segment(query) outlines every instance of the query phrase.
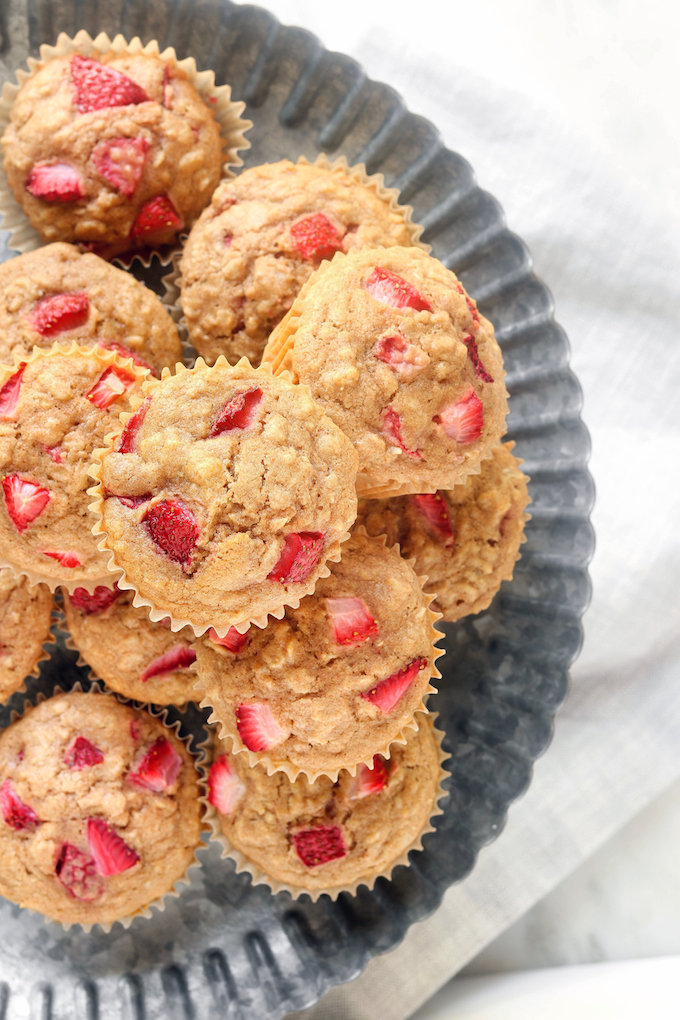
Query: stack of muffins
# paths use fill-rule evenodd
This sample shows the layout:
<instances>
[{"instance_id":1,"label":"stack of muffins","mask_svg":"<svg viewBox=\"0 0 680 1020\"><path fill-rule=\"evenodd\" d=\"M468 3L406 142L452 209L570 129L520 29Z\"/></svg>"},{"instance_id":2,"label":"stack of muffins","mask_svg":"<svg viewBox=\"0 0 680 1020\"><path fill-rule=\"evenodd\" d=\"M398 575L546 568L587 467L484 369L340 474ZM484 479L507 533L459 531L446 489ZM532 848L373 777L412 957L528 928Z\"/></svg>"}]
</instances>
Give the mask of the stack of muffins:
<instances>
[{"instance_id":1,"label":"stack of muffins","mask_svg":"<svg viewBox=\"0 0 680 1020\"><path fill-rule=\"evenodd\" d=\"M0 893L65 924L125 923L165 896L191 865L206 823L240 870L292 896L349 893L404 864L441 809L444 752L427 705L438 677L435 620L456 620L487 607L519 555L528 500L526 480L503 437L507 407L502 358L492 329L451 271L430 256L397 193L344 160L269 164L228 175L243 141L242 107L166 50L81 35L44 54L17 91L3 139L5 169L15 200L46 243L0 267L0 691L6 700L35 671L49 637L54 598L70 643L109 691L59 693L26 712L0 736ZM149 253L158 246L175 253L175 267L165 303L104 257ZM168 726L163 707L192 701L209 708L210 739L198 755ZM171 312L183 322L198 359L189 365Z\"/></svg>"}]
</instances>

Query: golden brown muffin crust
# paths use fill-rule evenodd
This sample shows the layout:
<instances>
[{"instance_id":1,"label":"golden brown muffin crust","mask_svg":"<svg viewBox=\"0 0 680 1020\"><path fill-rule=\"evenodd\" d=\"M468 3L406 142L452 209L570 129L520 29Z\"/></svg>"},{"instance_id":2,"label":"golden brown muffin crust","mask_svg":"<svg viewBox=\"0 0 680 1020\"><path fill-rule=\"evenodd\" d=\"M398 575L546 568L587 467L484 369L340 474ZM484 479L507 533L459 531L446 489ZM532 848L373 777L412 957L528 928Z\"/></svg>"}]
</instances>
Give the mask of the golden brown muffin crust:
<instances>
[{"instance_id":1,"label":"golden brown muffin crust","mask_svg":"<svg viewBox=\"0 0 680 1020\"><path fill-rule=\"evenodd\" d=\"M42 653L42 646L50 638L51 616L54 598L46 585L29 586L26 577L15 578L9 569L1 569L0 574L0 701L4 701L15 691L21 688L27 675L32 672Z\"/></svg>"}]
</instances>

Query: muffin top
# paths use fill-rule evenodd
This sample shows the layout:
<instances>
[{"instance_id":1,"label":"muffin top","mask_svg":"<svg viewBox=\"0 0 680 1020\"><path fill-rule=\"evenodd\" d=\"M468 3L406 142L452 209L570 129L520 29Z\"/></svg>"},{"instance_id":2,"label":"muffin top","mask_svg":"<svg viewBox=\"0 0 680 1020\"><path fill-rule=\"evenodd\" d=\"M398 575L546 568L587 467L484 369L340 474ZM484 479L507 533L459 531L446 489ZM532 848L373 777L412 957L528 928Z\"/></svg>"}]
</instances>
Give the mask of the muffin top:
<instances>
[{"instance_id":1,"label":"muffin top","mask_svg":"<svg viewBox=\"0 0 680 1020\"><path fill-rule=\"evenodd\" d=\"M75 246L55 242L0 264L0 363L12 363L15 356L21 358L31 353L34 346L49 348L56 341L88 347L97 344L116 351L159 376L163 367L173 368L182 358L182 348L174 322L156 295L131 275L110 265L94 254L80 254Z\"/></svg>"},{"instance_id":2,"label":"muffin top","mask_svg":"<svg viewBox=\"0 0 680 1020\"><path fill-rule=\"evenodd\" d=\"M272 362L275 371L289 369L294 380L306 383L326 412L352 440L359 455L358 491L387 486L396 491L405 484L417 492L448 488L463 480L505 431L507 404L502 357L490 323L481 316L453 273L419 248L391 247L338 253L329 264L324 264L302 290L287 316L272 333L262 360Z\"/></svg>"},{"instance_id":3,"label":"muffin top","mask_svg":"<svg viewBox=\"0 0 680 1020\"><path fill-rule=\"evenodd\" d=\"M61 349L56 343L51 351L36 349L26 362L16 367L0 366L0 470L2 490L0 501L0 553L16 572L31 572L54 588L59 582L71 587L108 576L107 555L100 553L91 529L96 520L88 512L88 467L93 451L118 422L119 411L131 410L131 396L141 394L141 380L146 372L101 347Z\"/></svg>"},{"instance_id":4,"label":"muffin top","mask_svg":"<svg viewBox=\"0 0 680 1020\"><path fill-rule=\"evenodd\" d=\"M246 631L249 621L261 620L312 591L329 557L338 558L341 543L356 516L356 455L350 442L312 399L306 389L243 363L233 368L222 359L211 369L200 358L195 368L144 386L146 398L92 474L100 478L98 505L105 545L126 576L120 587L134 586L156 620L170 614L174 629L189 623L198 635L213 626L222 637L232 625Z\"/></svg>"},{"instance_id":5,"label":"muffin top","mask_svg":"<svg viewBox=\"0 0 680 1020\"><path fill-rule=\"evenodd\" d=\"M73 643L96 675L111 689L129 698L161 705L174 704L180 706L199 697L192 691L196 678L191 669L196 657L193 632L189 627L174 635L165 624L152 622L146 609L132 607L133 592L120 590L114 582L113 587L98 586L92 594L78 587L70 596L64 591L64 613Z\"/></svg>"},{"instance_id":6,"label":"muffin top","mask_svg":"<svg viewBox=\"0 0 680 1020\"><path fill-rule=\"evenodd\" d=\"M208 201L221 176L221 132L212 112L184 71L173 62L150 54L94 53L88 57L76 54L50 59L23 83L12 106L9 124L2 139L7 177L15 197L45 241L77 241L122 250L139 245L154 245L172 240L182 226L190 226Z\"/></svg>"},{"instance_id":7,"label":"muffin top","mask_svg":"<svg viewBox=\"0 0 680 1020\"><path fill-rule=\"evenodd\" d=\"M176 734L146 712L119 703L109 695L73 692L54 696L29 711L0 735L0 893L14 902L66 924L104 924L134 914L171 889L191 865L201 830L198 778L191 756Z\"/></svg>"},{"instance_id":8,"label":"muffin top","mask_svg":"<svg viewBox=\"0 0 680 1020\"><path fill-rule=\"evenodd\" d=\"M222 353L234 364L243 356L258 365L269 333L290 307L299 290L322 260L337 252L363 247L410 245L417 230L375 179L365 184L360 175L339 167L281 161L244 170L236 179L223 181L191 232L182 254L181 301L193 346L211 364Z\"/></svg>"},{"instance_id":9,"label":"muffin top","mask_svg":"<svg viewBox=\"0 0 680 1020\"><path fill-rule=\"evenodd\" d=\"M1 569L0 574L0 701L4 701L15 691L21 688L27 675L33 671L42 655L42 645L50 639L51 617L54 598L46 585L29 586L26 577L15 577L9 569Z\"/></svg>"},{"instance_id":10,"label":"muffin top","mask_svg":"<svg viewBox=\"0 0 680 1020\"><path fill-rule=\"evenodd\" d=\"M304 892L327 892L335 897L343 888L353 888L362 883L372 886L375 877L388 873L409 849L415 849L423 832L430 831L429 820L437 810L444 757L430 721L422 715L418 731L410 734L406 744L396 746L389 761L377 755L369 765L361 765L355 777L343 771L337 782L322 776L312 784L303 775L293 782L280 772L269 776L262 764L249 768L242 755L230 755L225 745L217 745L217 755L209 775L209 801L216 809L219 828L230 844L253 866L276 891L279 883L285 883L293 894Z\"/></svg>"}]
</instances>

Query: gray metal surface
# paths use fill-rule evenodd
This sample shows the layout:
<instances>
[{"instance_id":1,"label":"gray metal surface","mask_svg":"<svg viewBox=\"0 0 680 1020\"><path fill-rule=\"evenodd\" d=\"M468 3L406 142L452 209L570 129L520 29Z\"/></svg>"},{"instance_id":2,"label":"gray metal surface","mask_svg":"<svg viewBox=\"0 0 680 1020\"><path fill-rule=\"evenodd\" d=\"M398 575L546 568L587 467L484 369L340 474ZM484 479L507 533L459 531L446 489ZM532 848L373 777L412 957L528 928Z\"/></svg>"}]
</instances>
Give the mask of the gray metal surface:
<instances>
[{"instance_id":1,"label":"gray metal surface","mask_svg":"<svg viewBox=\"0 0 680 1020\"><path fill-rule=\"evenodd\" d=\"M202 851L203 868L164 913L136 920L128 931L116 925L109 934L69 931L0 900L0 1020L272 1020L316 1002L332 985L355 978L373 956L397 945L411 924L435 910L446 888L469 873L479 849L501 831L509 804L527 789L533 761L550 743L553 716L567 692L569 666L581 647L580 619L591 593L586 568L595 542L588 518L594 490L586 468L590 439L580 419L581 389L568 367L568 340L553 320L551 295L533 273L525 244L506 229L498 202L477 187L468 163L445 148L432 124L408 112L392 88L369 80L353 59L327 51L306 30L283 27L263 9L216 0L2 0L0 7L0 77L8 78L42 42L53 42L58 31L121 32L174 45L180 57L194 54L200 67L213 67L219 83L229 80L254 123L246 165L326 151L381 171L413 206L437 257L456 272L494 324L504 355L511 398L510 433L531 477L532 517L513 582L505 584L489 611L445 628L447 653L436 706L453 756L445 812L408 868L398 868L391 882L380 880L372 892L313 904L252 887L213 846ZM59 646L28 690L32 696L80 678L73 653ZM199 734L205 715L194 709L180 717L187 728ZM0 712L1 727L24 698L16 695ZM157 266L145 278L155 287L161 274ZM12 256L4 239L0 259Z\"/></svg>"}]
</instances>

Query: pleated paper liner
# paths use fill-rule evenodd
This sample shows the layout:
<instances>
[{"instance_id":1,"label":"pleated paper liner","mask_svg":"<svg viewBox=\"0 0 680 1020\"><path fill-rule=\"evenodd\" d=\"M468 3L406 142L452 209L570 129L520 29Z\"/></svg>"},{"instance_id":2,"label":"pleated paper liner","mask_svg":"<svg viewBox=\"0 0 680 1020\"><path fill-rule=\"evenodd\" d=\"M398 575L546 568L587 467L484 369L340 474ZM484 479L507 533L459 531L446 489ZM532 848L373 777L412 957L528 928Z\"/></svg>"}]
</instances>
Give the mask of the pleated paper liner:
<instances>
[{"instance_id":1,"label":"pleated paper liner","mask_svg":"<svg viewBox=\"0 0 680 1020\"><path fill-rule=\"evenodd\" d=\"M35 656L31 656L32 661L30 667L24 670L24 675L17 685L9 689L0 687L0 703L4 703L14 694L26 693L26 681L30 679L38 679L40 671L40 663L50 658L49 652L46 650L46 646L56 644L56 638L53 632L55 627L53 607L54 605L52 595L49 590L45 589L49 595L51 607L50 612L50 626L44 640L36 649ZM0 656L0 667L2 667L2 659L6 653L2 652ZM0 643L0 649L4 649L1 641ZM13 572L9 571L10 576L14 576Z\"/></svg>"},{"instance_id":2,"label":"pleated paper liner","mask_svg":"<svg viewBox=\"0 0 680 1020\"><path fill-rule=\"evenodd\" d=\"M299 589L296 593L282 594L283 602L271 609L250 614L243 614L222 624L211 620L201 624L189 617L179 618L167 610L157 608L152 600L141 594L138 587L127 575L124 569L116 562L115 553L107 544L107 536L103 521L104 486L101 479L102 457L113 449L114 444L132 414L121 413L119 429L106 437L107 446L94 451L89 472L96 484L87 490L94 500L88 507L96 519L91 531L95 537L102 536L98 546L101 551L110 553L108 568L120 588L134 592L133 606L148 608L150 619L155 622L168 619L171 631L176 632L188 625L198 637L213 627L219 637L224 637L232 626L240 633L246 633L251 625L263 629L270 617L282 619L286 607L297 608L302 598L314 591L317 580L330 575L327 563L340 561L341 546L349 537L349 532L340 533L330 544L324 554L324 564L314 568L305 581L297 582ZM268 365L253 369L246 358L242 358L236 366L230 366L224 357L220 356L213 366L209 366L199 357L191 370L178 363L175 372L177 376L187 373L206 373L219 366L235 369L246 368L255 373L271 376L271 369ZM142 386L145 396L153 393L160 383L172 374L168 369L163 369L161 380L147 378ZM130 403L140 406L143 400L135 398ZM290 384L288 376L280 372L279 377ZM309 394L308 387L303 388Z\"/></svg>"},{"instance_id":3,"label":"pleated paper liner","mask_svg":"<svg viewBox=\"0 0 680 1020\"><path fill-rule=\"evenodd\" d=\"M171 62L187 75L213 113L219 125L223 144L222 179L234 175L230 168L241 166L243 161L238 153L250 148L250 143L245 137L245 132L252 126L252 122L242 119L245 103L231 101L231 85L216 86L214 72L210 70L198 71L193 56L178 61L174 48L168 47L161 52L158 42L154 39L144 47L137 36L128 43L120 33L111 40L105 32L99 33L94 40L84 29L71 38L65 33L60 33L55 46L44 44L40 46L40 61L30 56L27 60L28 70L16 70L17 84L5 82L0 100L0 137L9 123L11 107L21 86L48 62L56 58L76 54L86 57L94 55L105 55L112 51L117 55L140 53L157 57L166 62ZM0 211L3 228L10 231L9 247L21 253L33 250L46 243L32 226L8 185L4 171L0 166ZM178 242L158 249L141 249L115 259L126 269L137 258L148 268L155 254L164 266L169 264L174 254L182 249Z\"/></svg>"},{"instance_id":4,"label":"pleated paper liner","mask_svg":"<svg viewBox=\"0 0 680 1020\"><path fill-rule=\"evenodd\" d=\"M87 573L79 568L65 568L56 560L49 559L49 571L41 571L22 562L18 552L14 557L7 545L0 554L0 568L8 567L16 577L26 575L30 585L46 584L53 593L61 585L71 592L77 587L85 587L91 594L98 585L111 586L116 579L116 571L110 572L104 563ZM51 348L34 348L30 355L15 356L13 366L0 365L0 388L10 376L18 371L21 365L30 365L38 360L58 356L76 356L91 359L96 358L104 368L114 366L124 369L141 383L149 374L149 370L136 365L133 360L118 353L99 346L81 347L73 341L68 347L55 342Z\"/></svg>"},{"instance_id":5,"label":"pleated paper liner","mask_svg":"<svg viewBox=\"0 0 680 1020\"><path fill-rule=\"evenodd\" d=\"M98 696L111 698L118 703L129 706L136 710L146 712L174 734L184 747L191 759L197 774L198 798L201 809L199 816L200 832L206 832L209 826L204 809L206 784L205 772L206 740L193 747L193 736L183 737L179 734L180 722L168 723L168 711L149 704L136 702L104 689L95 680L87 692L78 680L67 692L57 685L49 696L39 692L34 702L26 698L22 712L12 711L10 725L23 718L38 705L49 699L74 692L91 693ZM36 914L46 922L57 924L66 931L72 928L81 928L86 934L96 928L107 934L117 922L127 929L137 917L152 918L152 911L164 912L168 899L178 898L181 894L181 887L191 883L191 870L201 867L201 861L197 854L202 845L199 837L192 860L181 877L175 880L168 890L131 914L125 915L112 921L86 923L78 922L62 922L46 915L34 908L22 907L30 914Z\"/></svg>"},{"instance_id":6,"label":"pleated paper liner","mask_svg":"<svg viewBox=\"0 0 680 1020\"><path fill-rule=\"evenodd\" d=\"M264 884L275 894L286 892L294 899L307 894L314 903L324 894L335 900L343 892L354 896L360 886L365 886L370 891L379 877L390 879L395 868L399 866L410 866L409 856L412 851L423 849L422 838L435 830L433 819L444 813L439 802L449 794L443 787L443 783L450 778L450 773L442 766L451 756L441 748L445 734L433 725L438 713L433 713L424 718L421 726L431 732L435 741L438 764L438 772L431 802L431 807L426 820L417 834L385 868L374 872L369 870L346 884L337 884L322 888L311 888L291 885L273 878L264 871L233 844L223 830L217 810L206 798L206 819L212 830L211 841L217 842L222 848L222 858L229 858L235 862L237 873L246 872L250 874L253 885ZM220 750L217 744L213 752Z\"/></svg>"}]
</instances>

